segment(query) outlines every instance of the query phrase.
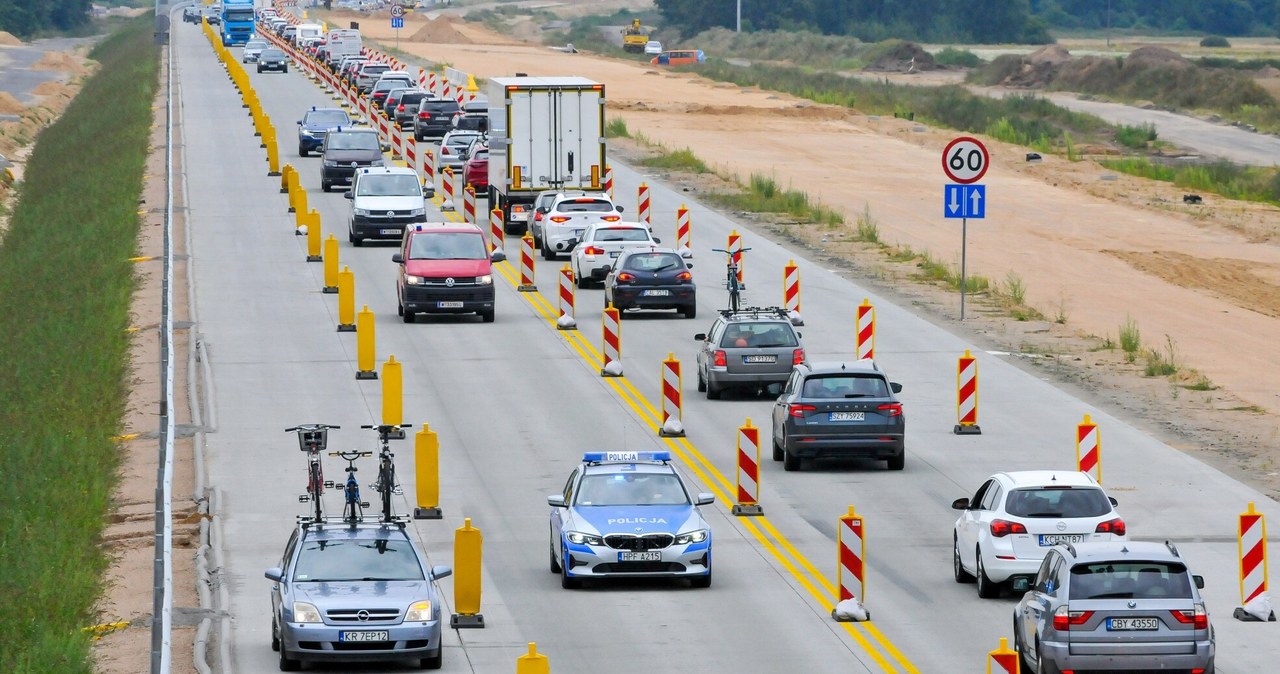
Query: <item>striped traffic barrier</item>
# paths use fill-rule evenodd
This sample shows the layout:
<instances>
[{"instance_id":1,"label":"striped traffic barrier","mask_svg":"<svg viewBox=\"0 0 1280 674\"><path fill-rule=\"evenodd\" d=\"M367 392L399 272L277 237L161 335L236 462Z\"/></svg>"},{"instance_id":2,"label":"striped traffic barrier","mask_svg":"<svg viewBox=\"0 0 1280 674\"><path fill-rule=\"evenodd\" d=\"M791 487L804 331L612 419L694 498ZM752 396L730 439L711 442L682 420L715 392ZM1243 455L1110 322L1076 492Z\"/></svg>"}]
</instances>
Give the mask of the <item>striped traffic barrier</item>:
<instances>
[{"instance_id":1,"label":"striped traffic barrier","mask_svg":"<svg viewBox=\"0 0 1280 674\"><path fill-rule=\"evenodd\" d=\"M501 208L493 208L490 212L490 253L503 249L505 241L503 223L503 212Z\"/></svg>"},{"instance_id":2,"label":"striped traffic barrier","mask_svg":"<svg viewBox=\"0 0 1280 674\"><path fill-rule=\"evenodd\" d=\"M463 202L464 207L463 211L465 223L476 224L476 193L474 188L469 182L463 189Z\"/></svg>"},{"instance_id":3,"label":"striped traffic barrier","mask_svg":"<svg viewBox=\"0 0 1280 674\"><path fill-rule=\"evenodd\" d=\"M953 430L954 434L960 435L969 434L981 434L981 430L977 423L978 415L978 363L967 348L963 355L958 359L957 380L957 423Z\"/></svg>"},{"instance_id":4,"label":"striped traffic barrier","mask_svg":"<svg viewBox=\"0 0 1280 674\"><path fill-rule=\"evenodd\" d=\"M685 204L681 204L677 211L676 240L676 249L679 254L686 258L692 258L691 229L691 221L689 210Z\"/></svg>"},{"instance_id":5,"label":"striped traffic barrier","mask_svg":"<svg viewBox=\"0 0 1280 674\"><path fill-rule=\"evenodd\" d=\"M338 321L337 332L356 332L354 302L354 275L348 266L344 265L338 275Z\"/></svg>"},{"instance_id":6,"label":"striped traffic barrier","mask_svg":"<svg viewBox=\"0 0 1280 674\"><path fill-rule=\"evenodd\" d=\"M452 167L447 166L442 170L441 181L441 187L443 188L444 196L443 201L440 207L441 211L455 211L454 198L454 177Z\"/></svg>"},{"instance_id":7,"label":"striped traffic barrier","mask_svg":"<svg viewBox=\"0 0 1280 674\"><path fill-rule=\"evenodd\" d=\"M651 226L651 217L650 208L651 204L650 197L650 190L646 183L642 182L638 188L638 220L647 226Z\"/></svg>"},{"instance_id":8,"label":"striped traffic barrier","mask_svg":"<svg viewBox=\"0 0 1280 674\"><path fill-rule=\"evenodd\" d=\"M735 516L757 516L765 514L759 502L759 468L760 462L759 429L753 426L750 418L747 418L744 425L738 428L737 439L737 481L736 502L731 511Z\"/></svg>"},{"instance_id":9,"label":"striped traffic barrier","mask_svg":"<svg viewBox=\"0 0 1280 674\"><path fill-rule=\"evenodd\" d=\"M404 138L404 157L407 167L411 168L422 182L422 173L419 159L419 155L417 151L415 138L411 135Z\"/></svg>"},{"instance_id":10,"label":"striped traffic barrier","mask_svg":"<svg viewBox=\"0 0 1280 674\"><path fill-rule=\"evenodd\" d=\"M339 243L332 232L324 241L323 262L323 272L324 286L321 293L328 294L336 294L338 290L338 281Z\"/></svg>"},{"instance_id":11,"label":"striped traffic barrier","mask_svg":"<svg viewBox=\"0 0 1280 674\"><path fill-rule=\"evenodd\" d=\"M611 377L622 376L623 372L620 357L620 312L610 302L602 313L603 355L603 366L599 373L601 377Z\"/></svg>"},{"instance_id":12,"label":"striped traffic barrier","mask_svg":"<svg viewBox=\"0 0 1280 674\"><path fill-rule=\"evenodd\" d=\"M429 148L425 147L421 149L421 167L424 178L424 184L431 185L434 192L436 187L435 160L433 152Z\"/></svg>"},{"instance_id":13,"label":"striped traffic barrier","mask_svg":"<svg viewBox=\"0 0 1280 674\"><path fill-rule=\"evenodd\" d=\"M784 268L783 281L784 307L793 325L804 325L800 312L800 275L798 267L792 259Z\"/></svg>"},{"instance_id":14,"label":"striped traffic barrier","mask_svg":"<svg viewBox=\"0 0 1280 674\"><path fill-rule=\"evenodd\" d=\"M1267 593L1268 577L1266 553L1266 532L1264 515L1256 511L1254 502L1249 502L1246 512L1240 514L1238 522L1238 552L1242 606L1237 608L1233 614L1236 619L1244 621L1275 621L1275 615L1271 610Z\"/></svg>"},{"instance_id":15,"label":"striped traffic barrier","mask_svg":"<svg viewBox=\"0 0 1280 674\"><path fill-rule=\"evenodd\" d=\"M389 131L391 140L392 156L393 159L402 159L404 155L403 145L404 141L402 132L396 124L389 124Z\"/></svg>"},{"instance_id":16,"label":"striped traffic barrier","mask_svg":"<svg viewBox=\"0 0 1280 674\"><path fill-rule=\"evenodd\" d=\"M1007 637L1000 637L998 648L988 653L986 670L986 674L1020 674L1020 660L1018 652L1008 648Z\"/></svg>"},{"instance_id":17,"label":"striped traffic barrier","mask_svg":"<svg viewBox=\"0 0 1280 674\"><path fill-rule=\"evenodd\" d=\"M438 87L437 74L433 71L429 71L427 74L427 89L433 98L437 96Z\"/></svg>"},{"instance_id":18,"label":"striped traffic barrier","mask_svg":"<svg viewBox=\"0 0 1280 674\"><path fill-rule=\"evenodd\" d=\"M566 262L558 274L559 281L558 300L559 315L557 319L557 328L561 330L576 330L575 303L575 284L573 272L569 264ZM501 232L501 209L493 209L498 216L498 231Z\"/></svg>"},{"instance_id":19,"label":"striped traffic barrier","mask_svg":"<svg viewBox=\"0 0 1280 674\"><path fill-rule=\"evenodd\" d=\"M856 316L856 354L858 359L874 359L875 333L875 311L873 306L869 303L869 299L864 298L863 303L857 307Z\"/></svg>"},{"instance_id":20,"label":"striped traffic barrier","mask_svg":"<svg viewBox=\"0 0 1280 674\"><path fill-rule=\"evenodd\" d=\"M534 241L531 235L526 232L521 238L520 272L521 278L521 282L517 290L523 292L536 292L537 288L535 284L534 249Z\"/></svg>"},{"instance_id":21,"label":"striped traffic barrier","mask_svg":"<svg viewBox=\"0 0 1280 674\"><path fill-rule=\"evenodd\" d=\"M737 265L737 275L739 286L744 286L744 280L743 257L742 255L743 243L741 235L735 229L730 232L728 236L727 250L731 251L731 258L733 263Z\"/></svg>"},{"instance_id":22,"label":"striped traffic barrier","mask_svg":"<svg viewBox=\"0 0 1280 674\"><path fill-rule=\"evenodd\" d=\"M378 375L375 369L376 361L375 343L376 338L375 325L375 316L366 303L357 315L357 369L356 380L377 379Z\"/></svg>"},{"instance_id":23,"label":"striped traffic barrier","mask_svg":"<svg viewBox=\"0 0 1280 674\"><path fill-rule=\"evenodd\" d=\"M680 361L675 358L673 353L669 352L668 358L663 361L661 370L662 392L662 408L663 422L658 434L662 437L684 437L685 433L682 423L682 381Z\"/></svg>"},{"instance_id":24,"label":"striped traffic barrier","mask_svg":"<svg viewBox=\"0 0 1280 674\"><path fill-rule=\"evenodd\" d=\"M611 200L614 198L614 181L613 170L611 166L607 165L606 164L604 180L604 188L606 192Z\"/></svg>"},{"instance_id":25,"label":"striped traffic barrier","mask_svg":"<svg viewBox=\"0 0 1280 674\"><path fill-rule=\"evenodd\" d=\"M850 505L847 514L840 517L837 537L838 553L837 579L838 592L837 603L852 600L861 603L865 601L864 571L866 555L865 551L864 518L856 513L854 506Z\"/></svg>"},{"instance_id":26,"label":"striped traffic barrier","mask_svg":"<svg viewBox=\"0 0 1280 674\"><path fill-rule=\"evenodd\" d=\"M1097 425L1092 420L1090 415L1085 414L1081 423L1077 425L1076 442L1076 448L1077 470L1091 474L1100 485L1102 482L1102 473L1100 453L1100 431Z\"/></svg>"}]
</instances>

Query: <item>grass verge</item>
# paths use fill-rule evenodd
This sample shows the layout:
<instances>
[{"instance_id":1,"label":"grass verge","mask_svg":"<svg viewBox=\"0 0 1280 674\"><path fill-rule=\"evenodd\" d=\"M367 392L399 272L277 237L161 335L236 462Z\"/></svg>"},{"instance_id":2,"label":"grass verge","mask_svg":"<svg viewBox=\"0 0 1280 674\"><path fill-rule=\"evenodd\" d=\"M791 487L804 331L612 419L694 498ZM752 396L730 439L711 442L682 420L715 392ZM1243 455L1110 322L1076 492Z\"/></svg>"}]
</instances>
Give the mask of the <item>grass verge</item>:
<instances>
[{"instance_id":1,"label":"grass verge","mask_svg":"<svg viewBox=\"0 0 1280 674\"><path fill-rule=\"evenodd\" d=\"M7 474L24 486L0 492L0 595L8 598L5 618L0 624L0 672L91 672L89 638L81 629L93 622L91 613L108 560L97 545L116 480L118 449L112 438L120 432L129 372L129 306L136 279L129 258L136 253L139 219L136 212L142 187L159 61L152 35L153 17L149 13L125 24L91 53L102 65L58 121L41 133L26 169L25 180L0 251L0 313L10 318L0 350L6 373L0 380L0 450Z\"/></svg>"},{"instance_id":2,"label":"grass verge","mask_svg":"<svg viewBox=\"0 0 1280 674\"><path fill-rule=\"evenodd\" d=\"M732 209L761 213L787 214L805 222L828 225L839 225L844 223L844 218L841 213L810 198L808 194L799 190L781 187L773 177L757 173L753 173L745 184L734 178L743 189L733 193L711 193L705 196L710 200Z\"/></svg>"},{"instance_id":3,"label":"grass verge","mask_svg":"<svg viewBox=\"0 0 1280 674\"><path fill-rule=\"evenodd\" d=\"M1280 171L1250 166L1239 166L1227 161L1219 161L1214 163L1173 166L1157 163L1145 158L1132 157L1121 159L1099 161L1103 166L1112 170L1149 179L1171 182L1180 187L1210 192L1232 199L1267 203L1280 206Z\"/></svg>"}]
</instances>

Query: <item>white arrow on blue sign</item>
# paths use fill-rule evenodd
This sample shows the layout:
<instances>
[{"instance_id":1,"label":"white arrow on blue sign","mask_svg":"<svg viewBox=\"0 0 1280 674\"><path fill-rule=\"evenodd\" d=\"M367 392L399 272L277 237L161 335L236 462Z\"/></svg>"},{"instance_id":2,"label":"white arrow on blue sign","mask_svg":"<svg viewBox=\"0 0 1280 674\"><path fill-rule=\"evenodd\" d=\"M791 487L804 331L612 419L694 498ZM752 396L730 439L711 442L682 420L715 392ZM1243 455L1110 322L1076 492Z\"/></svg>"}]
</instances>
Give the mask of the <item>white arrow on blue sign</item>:
<instances>
[{"instance_id":1,"label":"white arrow on blue sign","mask_svg":"<svg viewBox=\"0 0 1280 674\"><path fill-rule=\"evenodd\" d=\"M392 17L391 20L391 27L394 29L400 29L404 27L404 19L400 17Z\"/></svg>"},{"instance_id":2,"label":"white arrow on blue sign","mask_svg":"<svg viewBox=\"0 0 1280 674\"><path fill-rule=\"evenodd\" d=\"M977 184L970 185L958 184L946 184L944 188L944 214L946 218L955 219L966 218L981 219L985 218L986 199L985 185Z\"/></svg>"}]
</instances>

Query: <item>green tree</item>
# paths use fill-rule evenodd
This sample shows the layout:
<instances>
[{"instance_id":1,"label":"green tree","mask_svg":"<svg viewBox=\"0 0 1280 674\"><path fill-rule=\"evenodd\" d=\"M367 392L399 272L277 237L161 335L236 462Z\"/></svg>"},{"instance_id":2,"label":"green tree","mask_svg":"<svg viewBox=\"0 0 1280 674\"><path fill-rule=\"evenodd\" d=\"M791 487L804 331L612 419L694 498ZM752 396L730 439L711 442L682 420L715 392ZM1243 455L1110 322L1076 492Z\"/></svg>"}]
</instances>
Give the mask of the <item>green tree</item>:
<instances>
[{"instance_id":1,"label":"green tree","mask_svg":"<svg viewBox=\"0 0 1280 674\"><path fill-rule=\"evenodd\" d=\"M0 29L11 33L21 38L26 39L47 33L71 32L82 28L90 23L90 0L0 0Z\"/></svg>"}]
</instances>

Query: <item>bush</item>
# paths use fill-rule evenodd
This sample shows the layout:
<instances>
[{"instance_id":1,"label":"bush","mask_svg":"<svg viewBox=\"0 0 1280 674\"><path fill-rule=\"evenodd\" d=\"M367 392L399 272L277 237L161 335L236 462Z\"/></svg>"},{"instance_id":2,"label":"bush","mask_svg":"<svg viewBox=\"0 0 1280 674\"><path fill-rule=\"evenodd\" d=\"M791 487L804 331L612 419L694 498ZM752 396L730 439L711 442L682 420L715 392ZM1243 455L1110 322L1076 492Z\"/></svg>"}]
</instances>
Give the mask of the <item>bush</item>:
<instances>
[{"instance_id":1,"label":"bush","mask_svg":"<svg viewBox=\"0 0 1280 674\"><path fill-rule=\"evenodd\" d=\"M1123 125L1116 128L1115 135L1116 142L1126 147L1137 149L1145 149L1150 142L1154 142L1157 138L1157 132L1153 123L1146 123L1138 126Z\"/></svg>"},{"instance_id":2,"label":"bush","mask_svg":"<svg viewBox=\"0 0 1280 674\"><path fill-rule=\"evenodd\" d=\"M972 52L967 50L957 49L949 46L934 54L934 61L941 65L957 67L975 68L983 64L982 59Z\"/></svg>"},{"instance_id":3,"label":"bush","mask_svg":"<svg viewBox=\"0 0 1280 674\"><path fill-rule=\"evenodd\" d=\"M1207 36L1199 42L1200 47L1209 48L1230 48L1231 46L1230 42L1225 37L1217 36Z\"/></svg>"}]
</instances>

